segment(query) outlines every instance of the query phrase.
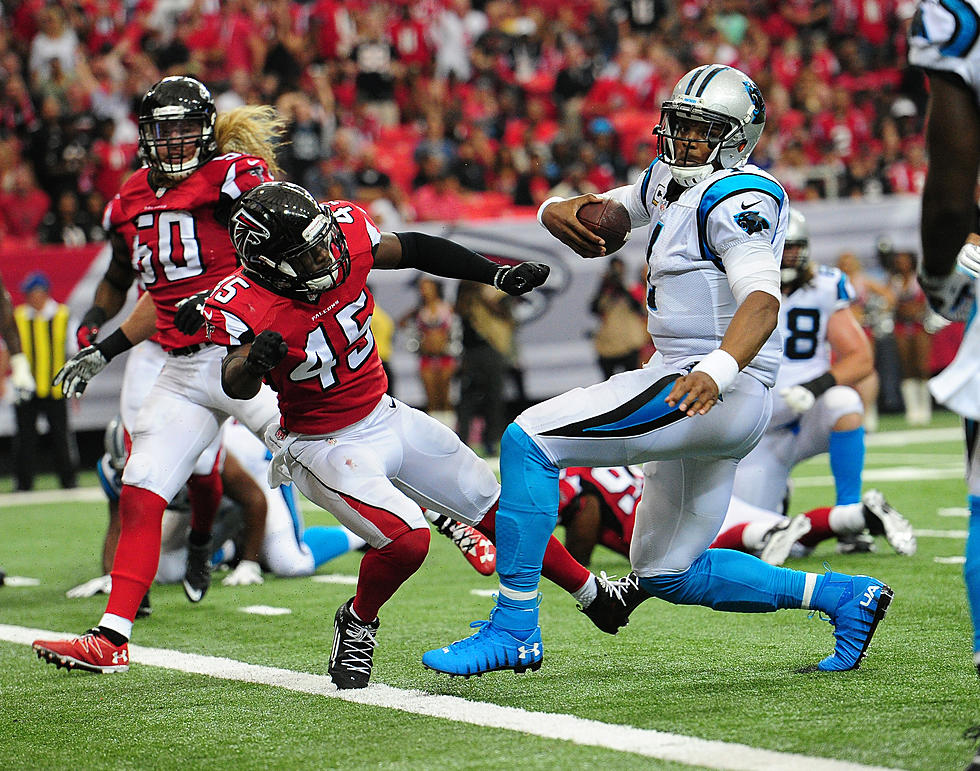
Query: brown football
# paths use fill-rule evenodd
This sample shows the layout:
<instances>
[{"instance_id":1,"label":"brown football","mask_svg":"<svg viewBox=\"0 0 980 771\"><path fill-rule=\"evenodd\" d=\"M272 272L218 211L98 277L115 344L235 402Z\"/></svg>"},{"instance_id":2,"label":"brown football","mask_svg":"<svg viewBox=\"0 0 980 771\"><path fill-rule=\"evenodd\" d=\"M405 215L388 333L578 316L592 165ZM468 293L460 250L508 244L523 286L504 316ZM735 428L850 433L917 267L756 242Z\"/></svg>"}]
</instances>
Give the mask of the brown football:
<instances>
[{"instance_id":1,"label":"brown football","mask_svg":"<svg viewBox=\"0 0 980 771\"><path fill-rule=\"evenodd\" d=\"M610 254L620 249L629 237L631 226L629 214L625 206L613 199L603 199L603 201L586 203L577 211L577 219L592 232L604 239L605 243L606 254Z\"/></svg>"}]
</instances>

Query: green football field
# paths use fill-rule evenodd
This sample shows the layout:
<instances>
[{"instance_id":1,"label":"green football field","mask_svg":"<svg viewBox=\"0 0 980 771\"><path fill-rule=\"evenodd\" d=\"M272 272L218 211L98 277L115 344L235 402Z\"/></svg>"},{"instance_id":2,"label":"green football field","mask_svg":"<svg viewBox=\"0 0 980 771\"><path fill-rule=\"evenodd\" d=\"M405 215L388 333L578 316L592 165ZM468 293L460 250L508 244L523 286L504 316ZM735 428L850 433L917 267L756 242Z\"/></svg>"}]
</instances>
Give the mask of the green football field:
<instances>
[{"instance_id":1,"label":"green football field","mask_svg":"<svg viewBox=\"0 0 980 771\"><path fill-rule=\"evenodd\" d=\"M474 573L447 539L434 534L429 559L383 610L371 688L339 699L326 677L334 611L350 596L359 553L323 565L314 579L269 579L260 587L222 587L219 575L203 603L190 605L179 586L153 587L153 616L136 624L130 672L105 676L61 670L35 659L28 645L36 631L78 634L99 621L106 597L67 600L65 590L98 574L106 505L88 490L71 500L47 502L0 494L0 563L9 575L32 580L0 588L0 769L581 768L963 768L974 750L962 731L980 722L980 684L971 662L971 630L961 575L966 522L961 438L954 416L939 414L929 429L910 431L892 416L869 441L864 488L877 487L917 528L919 549L914 558L896 556L881 538L875 554L838 556L830 542L790 567L819 572L825 560L836 570L874 575L891 585L897 595L860 671L840 674L797 674L832 651L831 625L800 610L761 615L722 613L650 600L636 611L629 626L614 637L596 631L563 591L546 583L541 611L546 661L536 674L493 673L468 680L443 677L420 666L422 651L467 635L469 621L486 617L496 581ZM793 513L834 502L826 457L802 465L794 475ZM592 569L620 576L629 569L625 559L599 548ZM306 524L330 523L330 516L309 508ZM244 611L256 605L280 610L277 616Z\"/></svg>"}]
</instances>

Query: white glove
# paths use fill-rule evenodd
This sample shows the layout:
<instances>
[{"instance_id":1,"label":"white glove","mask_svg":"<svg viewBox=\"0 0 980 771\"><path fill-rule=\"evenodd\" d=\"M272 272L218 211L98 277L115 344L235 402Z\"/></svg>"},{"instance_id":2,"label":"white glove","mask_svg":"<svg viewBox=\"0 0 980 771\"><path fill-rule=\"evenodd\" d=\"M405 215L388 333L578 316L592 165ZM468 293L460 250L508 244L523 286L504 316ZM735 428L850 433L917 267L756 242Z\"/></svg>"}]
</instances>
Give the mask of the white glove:
<instances>
[{"instance_id":1,"label":"white glove","mask_svg":"<svg viewBox=\"0 0 980 771\"><path fill-rule=\"evenodd\" d=\"M88 346L80 351L67 361L57 374L53 382L54 385L62 384L64 394L68 397L80 397L84 392L89 381L107 366L108 361L97 346Z\"/></svg>"},{"instance_id":2,"label":"white glove","mask_svg":"<svg viewBox=\"0 0 980 771\"><path fill-rule=\"evenodd\" d=\"M24 353L19 353L11 356L10 362L11 370L10 382L14 389L14 403L18 404L28 400L34 395L36 388L29 361Z\"/></svg>"},{"instance_id":3,"label":"white glove","mask_svg":"<svg viewBox=\"0 0 980 771\"><path fill-rule=\"evenodd\" d=\"M221 583L225 586L233 586L256 585L264 583L264 581L259 563L249 560L242 560L237 566Z\"/></svg>"},{"instance_id":4,"label":"white glove","mask_svg":"<svg viewBox=\"0 0 980 771\"><path fill-rule=\"evenodd\" d=\"M111 575L103 575L85 582L66 591L66 597L72 599L92 597L97 594L109 594L111 590Z\"/></svg>"},{"instance_id":5,"label":"white glove","mask_svg":"<svg viewBox=\"0 0 980 771\"><path fill-rule=\"evenodd\" d=\"M980 245L968 241L961 248L956 259L956 270L960 273L974 279L980 276Z\"/></svg>"},{"instance_id":6,"label":"white glove","mask_svg":"<svg viewBox=\"0 0 980 771\"><path fill-rule=\"evenodd\" d=\"M797 415L803 414L812 408L815 403L816 399L815 395L809 390L801 385L797 385L781 390L779 394L790 409Z\"/></svg>"}]
</instances>

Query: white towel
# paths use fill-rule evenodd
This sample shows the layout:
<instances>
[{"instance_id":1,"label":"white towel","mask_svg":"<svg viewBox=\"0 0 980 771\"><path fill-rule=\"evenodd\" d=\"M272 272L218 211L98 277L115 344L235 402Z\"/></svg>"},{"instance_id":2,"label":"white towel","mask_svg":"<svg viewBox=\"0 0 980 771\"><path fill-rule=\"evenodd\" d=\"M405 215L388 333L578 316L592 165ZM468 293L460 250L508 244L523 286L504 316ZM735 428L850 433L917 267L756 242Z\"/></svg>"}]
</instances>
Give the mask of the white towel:
<instances>
[{"instance_id":1,"label":"white towel","mask_svg":"<svg viewBox=\"0 0 980 771\"><path fill-rule=\"evenodd\" d=\"M940 373L929 381L929 389L937 401L961 416L975 420L980 420L980 325L975 318L967 329L953 362Z\"/></svg>"}]
</instances>

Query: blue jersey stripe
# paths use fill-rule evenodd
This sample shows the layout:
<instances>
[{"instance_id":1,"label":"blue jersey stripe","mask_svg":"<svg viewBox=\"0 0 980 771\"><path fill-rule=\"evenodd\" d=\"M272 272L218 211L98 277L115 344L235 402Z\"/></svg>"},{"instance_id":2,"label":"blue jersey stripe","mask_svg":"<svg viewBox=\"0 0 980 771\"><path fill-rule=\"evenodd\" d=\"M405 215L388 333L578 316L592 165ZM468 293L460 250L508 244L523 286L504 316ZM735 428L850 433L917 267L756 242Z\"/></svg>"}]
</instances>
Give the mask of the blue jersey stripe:
<instances>
[{"instance_id":1,"label":"blue jersey stripe","mask_svg":"<svg viewBox=\"0 0 980 771\"><path fill-rule=\"evenodd\" d=\"M953 34L947 43L940 49L940 53L945 56L961 58L965 56L975 44L980 33L980 20L975 9L963 0L940 0L940 4L955 17L955 26Z\"/></svg>"},{"instance_id":2,"label":"blue jersey stripe","mask_svg":"<svg viewBox=\"0 0 980 771\"><path fill-rule=\"evenodd\" d=\"M654 167L658 161L654 160L645 172L641 184L640 196L645 210L649 215L649 207L647 201L647 194Z\"/></svg>"},{"instance_id":3,"label":"blue jersey stripe","mask_svg":"<svg viewBox=\"0 0 980 771\"><path fill-rule=\"evenodd\" d=\"M848 300L852 299L847 289L847 276L842 274L837 285L838 300Z\"/></svg>"},{"instance_id":4,"label":"blue jersey stripe","mask_svg":"<svg viewBox=\"0 0 980 771\"><path fill-rule=\"evenodd\" d=\"M745 192L755 192L770 196L775 199L780 212L785 200L785 192L776 182L759 174L751 172L736 172L720 179L709 186L702 195L698 208L697 219L701 254L703 259L715 263L720 269L724 270L719 257L708 248L706 241L706 224L708 216L715 206L731 196ZM774 237L776 228L774 223L773 229Z\"/></svg>"}]
</instances>

